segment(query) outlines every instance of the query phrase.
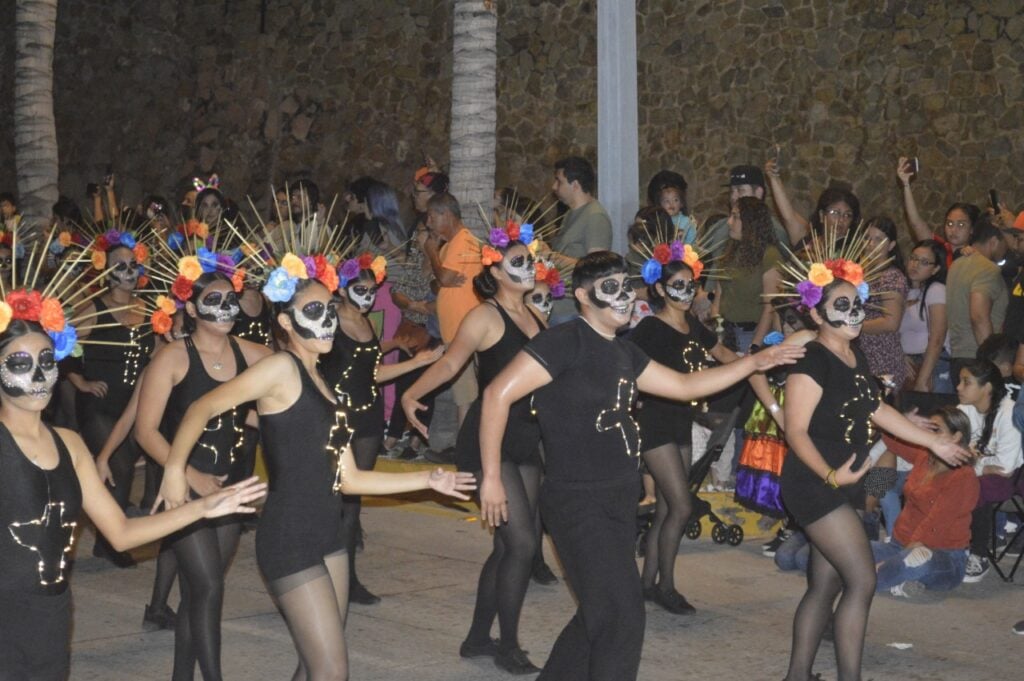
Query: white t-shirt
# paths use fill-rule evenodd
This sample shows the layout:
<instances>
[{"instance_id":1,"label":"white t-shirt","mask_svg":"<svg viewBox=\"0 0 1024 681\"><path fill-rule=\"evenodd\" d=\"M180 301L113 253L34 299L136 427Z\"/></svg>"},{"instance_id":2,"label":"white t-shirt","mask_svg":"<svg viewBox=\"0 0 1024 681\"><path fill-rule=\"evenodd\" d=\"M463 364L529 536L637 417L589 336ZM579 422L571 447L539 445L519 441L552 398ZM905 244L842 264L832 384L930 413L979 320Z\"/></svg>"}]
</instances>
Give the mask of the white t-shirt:
<instances>
[{"instance_id":1,"label":"white t-shirt","mask_svg":"<svg viewBox=\"0 0 1024 681\"><path fill-rule=\"evenodd\" d=\"M912 355L923 354L927 349L929 333L928 325L930 316L928 310L933 305L946 303L946 286L939 282L934 282L928 288L925 300L925 311L922 319L920 304L921 289L908 289L903 318L899 329L902 348L905 354ZM948 347L948 335L943 344Z\"/></svg>"},{"instance_id":2,"label":"white t-shirt","mask_svg":"<svg viewBox=\"0 0 1024 681\"><path fill-rule=\"evenodd\" d=\"M1022 448L1021 432L1013 425L1013 415L1014 401L1009 397L1005 397L999 404L987 450L988 454L977 459L974 465L976 474L981 476L984 466L1000 466L1006 475L1010 474L1024 463L1024 452ZM975 407L961 404L957 407L968 416L971 424L971 444L976 445L984 429L985 415L980 413Z\"/></svg>"}]
</instances>

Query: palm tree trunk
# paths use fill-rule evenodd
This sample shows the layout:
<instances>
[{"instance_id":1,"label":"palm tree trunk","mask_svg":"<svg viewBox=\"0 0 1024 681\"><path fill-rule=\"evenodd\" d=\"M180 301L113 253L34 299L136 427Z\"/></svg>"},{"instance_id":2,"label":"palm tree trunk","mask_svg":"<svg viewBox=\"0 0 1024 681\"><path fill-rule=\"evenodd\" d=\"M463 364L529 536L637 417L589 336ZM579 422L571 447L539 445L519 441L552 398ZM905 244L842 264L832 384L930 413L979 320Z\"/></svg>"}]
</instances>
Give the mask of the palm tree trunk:
<instances>
[{"instance_id":1,"label":"palm tree trunk","mask_svg":"<svg viewBox=\"0 0 1024 681\"><path fill-rule=\"evenodd\" d=\"M488 217L494 192L496 140L496 51L497 15L492 0L453 0L453 65L450 158L451 190L462 206L464 222L477 233L483 234L486 224L477 206L481 206Z\"/></svg>"},{"instance_id":2,"label":"palm tree trunk","mask_svg":"<svg viewBox=\"0 0 1024 681\"><path fill-rule=\"evenodd\" d=\"M25 216L37 220L47 220L58 197L58 155L53 104L53 53L58 0L17 0L15 19L16 50L15 55L14 127L16 172L18 180L19 208Z\"/></svg>"}]
</instances>

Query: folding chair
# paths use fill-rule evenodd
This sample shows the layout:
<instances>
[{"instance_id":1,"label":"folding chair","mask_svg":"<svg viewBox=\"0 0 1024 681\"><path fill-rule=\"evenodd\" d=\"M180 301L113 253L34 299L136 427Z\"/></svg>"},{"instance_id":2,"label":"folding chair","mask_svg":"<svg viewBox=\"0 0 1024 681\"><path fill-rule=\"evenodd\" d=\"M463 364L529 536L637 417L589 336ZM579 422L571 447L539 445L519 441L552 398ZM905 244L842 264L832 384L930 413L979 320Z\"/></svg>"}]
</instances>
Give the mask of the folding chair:
<instances>
[{"instance_id":1,"label":"folding chair","mask_svg":"<svg viewBox=\"0 0 1024 681\"><path fill-rule=\"evenodd\" d=\"M1014 544L1024 536L1024 480L1022 476L1024 472L1024 465L1012 475L1013 485L1013 495L1007 500L994 506L992 513L992 538L988 552L989 561L996 571L1005 582L1012 582L1024 556L1024 550L1017 556L1009 570L1005 571L1000 562L1007 557L1007 553ZM1007 541L1004 547L1000 550L996 548L998 531L997 519L999 512L1017 515L1017 527L1011 536L1006 537Z\"/></svg>"}]
</instances>

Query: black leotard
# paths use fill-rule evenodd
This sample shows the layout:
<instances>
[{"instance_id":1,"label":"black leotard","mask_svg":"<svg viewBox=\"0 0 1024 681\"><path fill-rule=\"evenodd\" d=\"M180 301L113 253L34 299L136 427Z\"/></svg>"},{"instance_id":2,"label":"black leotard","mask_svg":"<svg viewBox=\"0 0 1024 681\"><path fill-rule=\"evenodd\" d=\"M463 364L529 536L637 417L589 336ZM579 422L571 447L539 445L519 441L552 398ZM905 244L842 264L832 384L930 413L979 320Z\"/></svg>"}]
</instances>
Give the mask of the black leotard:
<instances>
[{"instance_id":1,"label":"black leotard","mask_svg":"<svg viewBox=\"0 0 1024 681\"><path fill-rule=\"evenodd\" d=\"M271 342L271 312L270 307L261 295L261 309L255 316L251 316L241 307L230 335L259 344L269 346Z\"/></svg>"},{"instance_id":2,"label":"black leotard","mask_svg":"<svg viewBox=\"0 0 1024 681\"><path fill-rule=\"evenodd\" d=\"M340 327L335 335L331 352L322 357L320 367L325 378L338 396L348 418L349 427L353 429L355 439L384 432L384 406L383 397L376 381L377 366L381 358L381 348L377 336L363 343L349 338Z\"/></svg>"},{"instance_id":3,"label":"black leotard","mask_svg":"<svg viewBox=\"0 0 1024 681\"><path fill-rule=\"evenodd\" d=\"M149 361L155 342L153 334L147 332L145 326L129 327L119 323L98 297L94 302L97 313L95 320L97 327L90 332L89 340L99 342L83 344L82 364L84 377L90 381L104 381L107 385L107 394L102 399L86 392L78 396L79 422L86 423L92 413L99 413L116 419L120 417L131 398L137 378ZM107 345L112 342L126 345Z\"/></svg>"},{"instance_id":4,"label":"black leotard","mask_svg":"<svg viewBox=\"0 0 1024 681\"><path fill-rule=\"evenodd\" d=\"M528 396L511 405L502 445L502 460L520 464L535 463L540 466L539 446L540 438L540 426L530 410L530 397ZM497 301L492 302L501 316L504 326L503 334L495 344L488 348L477 352L478 374L481 395L486 387L512 360L530 340L516 324ZM481 470L479 431L481 415L481 398L478 398L471 406L459 431L456 444L456 463L459 470L477 472ZM543 324L537 321L538 328L543 329ZM529 311L536 321L536 316Z\"/></svg>"},{"instance_id":5,"label":"black leotard","mask_svg":"<svg viewBox=\"0 0 1024 681\"><path fill-rule=\"evenodd\" d=\"M297 357L287 352L294 361L301 377L302 391L294 404L281 412L259 415L260 429L269 480L269 492L261 514L256 537L257 563L265 578L272 581L317 565L324 556L345 550L345 544L341 532L342 496L333 490L338 470L338 457L350 438L343 411L319 390Z\"/></svg>"},{"instance_id":6,"label":"black leotard","mask_svg":"<svg viewBox=\"0 0 1024 681\"><path fill-rule=\"evenodd\" d=\"M197 470L214 475L225 475L230 473L236 450L241 447L243 434L242 425L251 405L241 405L230 413L224 413L208 422L202 435L190 454L188 464ZM160 428L161 433L171 442L189 406L204 395L222 384L208 374L193 340L185 337L184 341L189 362L186 376L173 387L168 398ZM235 339L229 336L228 340L235 360L238 375L248 368L245 358ZM236 480L228 480L229 485Z\"/></svg>"},{"instance_id":7,"label":"black leotard","mask_svg":"<svg viewBox=\"0 0 1024 681\"><path fill-rule=\"evenodd\" d=\"M81 490L71 457L61 438L50 428L58 453L58 464L52 469L40 469L26 457L6 427L0 423L0 530L0 592L53 595L65 592L67 585L72 535L82 504ZM1 619L19 616L11 613L0 613Z\"/></svg>"}]
</instances>

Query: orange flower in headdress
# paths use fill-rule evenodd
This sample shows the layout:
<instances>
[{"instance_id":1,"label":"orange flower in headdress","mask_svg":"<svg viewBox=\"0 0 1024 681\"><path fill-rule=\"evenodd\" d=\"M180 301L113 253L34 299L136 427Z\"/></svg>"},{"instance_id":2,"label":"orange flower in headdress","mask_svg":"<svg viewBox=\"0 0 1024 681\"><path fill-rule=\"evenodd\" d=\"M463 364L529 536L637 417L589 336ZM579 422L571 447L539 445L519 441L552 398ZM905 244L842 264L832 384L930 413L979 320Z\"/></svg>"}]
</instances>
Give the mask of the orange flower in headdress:
<instances>
[{"instance_id":1,"label":"orange flower in headdress","mask_svg":"<svg viewBox=\"0 0 1024 681\"><path fill-rule=\"evenodd\" d=\"M490 266L500 261L504 258L500 252L488 245L483 245L481 251L481 263L486 267Z\"/></svg>"}]
</instances>

